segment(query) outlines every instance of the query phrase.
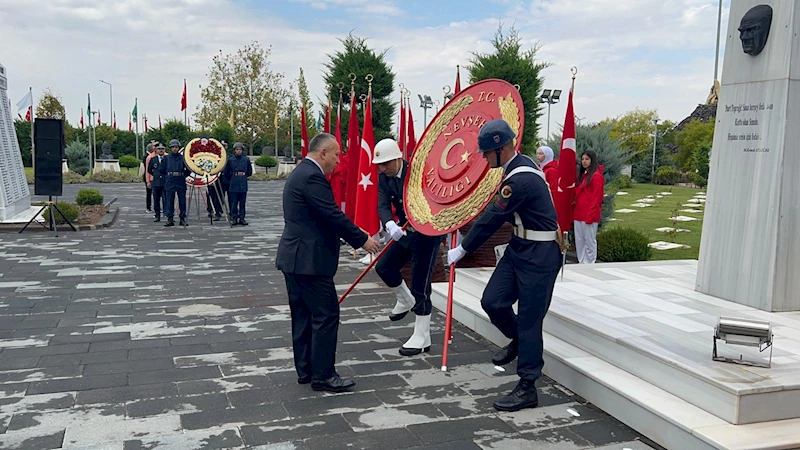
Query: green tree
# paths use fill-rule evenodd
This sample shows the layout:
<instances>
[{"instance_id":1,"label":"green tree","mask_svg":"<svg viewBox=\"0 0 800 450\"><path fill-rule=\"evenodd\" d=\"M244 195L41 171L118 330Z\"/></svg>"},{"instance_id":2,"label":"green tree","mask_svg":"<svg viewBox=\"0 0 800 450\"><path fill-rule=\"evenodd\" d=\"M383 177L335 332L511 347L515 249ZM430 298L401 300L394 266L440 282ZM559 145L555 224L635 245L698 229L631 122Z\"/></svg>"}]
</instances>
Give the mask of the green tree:
<instances>
[{"instance_id":1,"label":"green tree","mask_svg":"<svg viewBox=\"0 0 800 450\"><path fill-rule=\"evenodd\" d=\"M537 60L536 55L540 48L538 44L527 50L522 49L522 38L512 25L507 35L503 33L503 27L501 23L492 41L495 50L491 53L474 53L470 63L466 68L469 74L470 83L492 78L501 79L513 84L519 85L519 92L523 101L525 117L522 146L524 153L533 156L538 145L539 119L542 115L542 111L539 98L543 84L543 78L540 72L551 65L549 63Z\"/></svg>"},{"instance_id":2,"label":"green tree","mask_svg":"<svg viewBox=\"0 0 800 450\"><path fill-rule=\"evenodd\" d=\"M184 123L183 120L176 118L171 118L162 124L162 130L153 130L147 134L145 143L150 142L151 139L155 139L155 137L150 137L156 135L155 131L158 131L161 138L160 142L164 144L169 152L169 141L176 138L180 143L182 147L186 145L193 138L197 137L197 133L192 133Z\"/></svg>"},{"instance_id":3,"label":"green tree","mask_svg":"<svg viewBox=\"0 0 800 450\"><path fill-rule=\"evenodd\" d=\"M136 156L136 150L137 146L136 139L136 135L132 132L120 130L114 130L115 139L113 149L113 153L116 159L123 155L129 155Z\"/></svg>"},{"instance_id":4,"label":"green tree","mask_svg":"<svg viewBox=\"0 0 800 450\"><path fill-rule=\"evenodd\" d=\"M710 150L713 140L715 121L704 122L697 120L692 120L681 130L675 133L674 142L678 149L675 159L676 164L682 171L690 171L695 169L694 157L700 147L707 146Z\"/></svg>"},{"instance_id":5,"label":"green tree","mask_svg":"<svg viewBox=\"0 0 800 450\"><path fill-rule=\"evenodd\" d=\"M31 149L32 145L31 136L31 123L23 119L14 119L15 134L16 133L22 159L25 167L32 167L32 158Z\"/></svg>"},{"instance_id":6,"label":"green tree","mask_svg":"<svg viewBox=\"0 0 800 450\"><path fill-rule=\"evenodd\" d=\"M232 152L233 148L232 147L235 142L235 136L233 128L230 125L225 119L219 119L214 125L211 130L211 137L221 142L224 141L228 143L228 150Z\"/></svg>"},{"instance_id":7,"label":"green tree","mask_svg":"<svg viewBox=\"0 0 800 450\"><path fill-rule=\"evenodd\" d=\"M201 90L201 103L195 116L197 124L206 129L211 129L220 118L229 118L233 110L235 132L237 137L248 145L250 155L259 136L274 136L273 115L281 101L287 97L287 91L282 87L283 75L272 71L270 64L271 47L263 49L258 42L254 42L238 50L236 54L223 54L222 51L212 59L212 65L208 74L208 85Z\"/></svg>"},{"instance_id":8,"label":"green tree","mask_svg":"<svg viewBox=\"0 0 800 450\"><path fill-rule=\"evenodd\" d=\"M711 145L707 143L703 143L696 148L693 156L694 168L697 173L704 178L708 179L709 174L710 154L711 149Z\"/></svg>"},{"instance_id":9,"label":"green tree","mask_svg":"<svg viewBox=\"0 0 800 450\"><path fill-rule=\"evenodd\" d=\"M599 123L602 125L609 125L611 128L611 138L619 141L622 148L626 150L635 158L643 158L646 154L651 154L653 146L653 137L654 125L653 121L657 116L657 110L646 110L636 109L616 118L605 119Z\"/></svg>"},{"instance_id":10,"label":"green tree","mask_svg":"<svg viewBox=\"0 0 800 450\"><path fill-rule=\"evenodd\" d=\"M87 144L79 141L73 141L66 146L65 153L67 160L69 169L81 175L85 175L89 170L90 167L89 162L89 148Z\"/></svg>"},{"instance_id":11,"label":"green tree","mask_svg":"<svg viewBox=\"0 0 800 450\"><path fill-rule=\"evenodd\" d=\"M306 120L307 136L309 140L318 134L318 132L314 126L316 119L313 110L313 102L311 101L304 75L303 69L300 67L300 74L296 82L297 91L298 93L297 104L305 106L306 114ZM300 127L296 127L295 132L299 140L301 133ZM300 110L298 107L298 117L295 119L297 124L301 124L299 112ZM295 92L293 88L291 92ZM297 141L297 145L299 145L299 141Z\"/></svg>"},{"instance_id":12,"label":"green tree","mask_svg":"<svg viewBox=\"0 0 800 450\"><path fill-rule=\"evenodd\" d=\"M342 113L342 135L344 140L347 135L347 127L350 113L349 108L350 101L349 93L351 84L350 73L355 75L354 86L356 98L360 108L360 100L361 95L367 96L369 85L366 76L372 74L372 105L373 115L372 120L376 142L387 137L391 137L392 122L395 111L395 105L391 98L394 88L395 75L385 59L387 50L378 53L367 45L367 38L361 38L350 34L344 39L340 39L344 49L328 56L330 61L324 64L327 70L324 77L325 82L330 88L330 95L333 103L332 107L335 111L339 99L338 83L342 83L344 87L344 93ZM358 111L359 129L363 129L363 111Z\"/></svg>"},{"instance_id":13,"label":"green tree","mask_svg":"<svg viewBox=\"0 0 800 450\"><path fill-rule=\"evenodd\" d=\"M66 119L65 109L59 96L55 94L53 94L50 88L46 88L39 100L36 109L36 118L43 118Z\"/></svg>"}]
</instances>

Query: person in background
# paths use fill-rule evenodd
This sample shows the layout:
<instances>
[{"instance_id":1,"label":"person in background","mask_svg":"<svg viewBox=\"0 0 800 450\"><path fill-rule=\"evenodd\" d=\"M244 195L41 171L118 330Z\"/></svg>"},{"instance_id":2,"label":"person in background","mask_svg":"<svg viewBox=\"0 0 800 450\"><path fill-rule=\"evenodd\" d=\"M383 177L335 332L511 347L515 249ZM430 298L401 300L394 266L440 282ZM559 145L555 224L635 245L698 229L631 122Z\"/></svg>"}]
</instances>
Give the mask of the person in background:
<instances>
[{"instance_id":1,"label":"person in background","mask_svg":"<svg viewBox=\"0 0 800 450\"><path fill-rule=\"evenodd\" d=\"M246 198L248 189L247 178L253 174L252 165L248 157L243 155L244 147L241 142L234 143L234 155L229 158L224 170L230 180L230 186L229 190L231 223L234 225L249 225L245 220L246 209L245 208Z\"/></svg>"},{"instance_id":2,"label":"person in background","mask_svg":"<svg viewBox=\"0 0 800 450\"><path fill-rule=\"evenodd\" d=\"M573 208L573 214L576 248L579 264L595 264L597 253L597 245L596 236L601 216L604 193L604 187L603 166L598 165L596 153L591 150L587 150L581 156L579 174L576 181L575 196Z\"/></svg>"},{"instance_id":3,"label":"person in background","mask_svg":"<svg viewBox=\"0 0 800 450\"><path fill-rule=\"evenodd\" d=\"M549 186L551 193L555 194L557 192L559 176L558 169L558 163L554 158L554 152L549 146L540 146L536 152L536 158L541 168L545 175L545 179Z\"/></svg>"},{"instance_id":4,"label":"person in background","mask_svg":"<svg viewBox=\"0 0 800 450\"><path fill-rule=\"evenodd\" d=\"M156 143L156 141L152 141L146 146L146 150L142 161L144 169L143 177L146 187L146 212L152 212L152 193L149 180L147 179L147 175L148 163L151 156L155 154L154 152Z\"/></svg>"},{"instance_id":5,"label":"person in background","mask_svg":"<svg viewBox=\"0 0 800 450\"><path fill-rule=\"evenodd\" d=\"M147 159L148 163L147 168L148 184L152 191L154 211L154 222L160 222L161 218L162 206L165 195L165 175L161 172L160 168L165 157L165 146L161 143L157 143L155 147L156 151Z\"/></svg>"}]
</instances>

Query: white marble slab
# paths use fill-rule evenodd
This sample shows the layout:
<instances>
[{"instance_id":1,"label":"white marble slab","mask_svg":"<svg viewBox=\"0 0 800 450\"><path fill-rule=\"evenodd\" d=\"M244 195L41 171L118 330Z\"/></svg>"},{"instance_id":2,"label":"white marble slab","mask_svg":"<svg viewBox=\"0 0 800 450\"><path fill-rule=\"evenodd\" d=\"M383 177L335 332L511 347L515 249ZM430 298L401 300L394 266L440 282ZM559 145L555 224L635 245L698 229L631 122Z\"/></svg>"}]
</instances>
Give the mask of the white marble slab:
<instances>
[{"instance_id":1,"label":"white marble slab","mask_svg":"<svg viewBox=\"0 0 800 450\"><path fill-rule=\"evenodd\" d=\"M656 241L658 242L653 242L647 245L650 247L657 250L685 249L691 246L681 244L673 243L662 241Z\"/></svg>"},{"instance_id":2,"label":"white marble slab","mask_svg":"<svg viewBox=\"0 0 800 450\"><path fill-rule=\"evenodd\" d=\"M641 208L653 206L651 204L645 203L635 203L630 206L635 207Z\"/></svg>"},{"instance_id":3,"label":"white marble slab","mask_svg":"<svg viewBox=\"0 0 800 450\"><path fill-rule=\"evenodd\" d=\"M679 216L671 217L670 216L669 220L674 220L679 222L690 221L699 220L698 218L680 215Z\"/></svg>"},{"instance_id":4,"label":"white marble slab","mask_svg":"<svg viewBox=\"0 0 800 450\"><path fill-rule=\"evenodd\" d=\"M666 232L665 233L674 231L677 232L690 232L690 230L686 229L678 229L671 227L663 227L655 229L655 231L664 232Z\"/></svg>"},{"instance_id":5,"label":"white marble slab","mask_svg":"<svg viewBox=\"0 0 800 450\"><path fill-rule=\"evenodd\" d=\"M626 209L622 208L624 209L619 209L614 212L621 213L631 213L638 212L637 210L631 209Z\"/></svg>"},{"instance_id":6,"label":"white marble slab","mask_svg":"<svg viewBox=\"0 0 800 450\"><path fill-rule=\"evenodd\" d=\"M693 209L681 209L680 212L693 213L701 213L705 212L703 210Z\"/></svg>"}]
</instances>

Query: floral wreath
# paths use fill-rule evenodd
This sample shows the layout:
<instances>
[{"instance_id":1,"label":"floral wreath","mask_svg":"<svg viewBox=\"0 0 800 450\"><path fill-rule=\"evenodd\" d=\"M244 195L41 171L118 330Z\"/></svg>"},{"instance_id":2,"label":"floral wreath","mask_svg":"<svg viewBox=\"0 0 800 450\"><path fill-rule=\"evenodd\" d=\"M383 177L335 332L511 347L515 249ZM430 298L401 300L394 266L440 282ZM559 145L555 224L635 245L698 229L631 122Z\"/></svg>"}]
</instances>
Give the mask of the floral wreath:
<instances>
[{"instance_id":1,"label":"floral wreath","mask_svg":"<svg viewBox=\"0 0 800 450\"><path fill-rule=\"evenodd\" d=\"M214 175L222 171L227 161L226 151L220 142L212 138L195 138L188 143L185 148L183 153L185 162L191 171L201 176Z\"/></svg>"}]
</instances>

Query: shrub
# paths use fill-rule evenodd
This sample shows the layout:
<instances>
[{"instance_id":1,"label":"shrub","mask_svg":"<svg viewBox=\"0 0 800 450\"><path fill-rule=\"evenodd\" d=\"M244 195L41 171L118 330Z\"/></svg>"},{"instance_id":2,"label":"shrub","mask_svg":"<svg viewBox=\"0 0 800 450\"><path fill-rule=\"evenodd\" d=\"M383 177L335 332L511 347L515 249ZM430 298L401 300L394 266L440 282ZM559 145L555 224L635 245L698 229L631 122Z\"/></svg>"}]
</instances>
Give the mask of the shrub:
<instances>
[{"instance_id":1,"label":"shrub","mask_svg":"<svg viewBox=\"0 0 800 450\"><path fill-rule=\"evenodd\" d=\"M62 201L56 202L56 207L65 215L70 222L74 223L77 219L79 217L80 211L79 207L75 204ZM56 224L62 224L66 223L62 215L55 211L54 214ZM49 207L44 211L43 216L46 224L50 224L50 218Z\"/></svg>"},{"instance_id":2,"label":"shrub","mask_svg":"<svg viewBox=\"0 0 800 450\"><path fill-rule=\"evenodd\" d=\"M135 173L126 171L118 172L107 170L103 170L92 174L91 179L92 181L104 183L133 183L141 181L141 178Z\"/></svg>"},{"instance_id":3,"label":"shrub","mask_svg":"<svg viewBox=\"0 0 800 450\"><path fill-rule=\"evenodd\" d=\"M247 179L250 181L266 181L271 180L276 178L273 176L268 175L264 173L255 173L250 177Z\"/></svg>"},{"instance_id":4,"label":"shrub","mask_svg":"<svg viewBox=\"0 0 800 450\"><path fill-rule=\"evenodd\" d=\"M138 168L141 162L135 157L131 155L122 155L119 159L119 166L127 168Z\"/></svg>"},{"instance_id":5,"label":"shrub","mask_svg":"<svg viewBox=\"0 0 800 450\"><path fill-rule=\"evenodd\" d=\"M681 181L681 174L676 170L670 167L660 167L656 172L654 179L654 184L663 185L674 185Z\"/></svg>"},{"instance_id":6,"label":"shrub","mask_svg":"<svg viewBox=\"0 0 800 450\"><path fill-rule=\"evenodd\" d=\"M648 240L647 236L640 232L631 228L611 228L603 231L597 234L597 245L598 259L604 262L646 261L651 257L653 249L648 246Z\"/></svg>"},{"instance_id":7,"label":"shrub","mask_svg":"<svg viewBox=\"0 0 800 450\"><path fill-rule=\"evenodd\" d=\"M633 181L629 175L621 174L611 182L610 187L617 189L630 189L633 185Z\"/></svg>"},{"instance_id":8,"label":"shrub","mask_svg":"<svg viewBox=\"0 0 800 450\"><path fill-rule=\"evenodd\" d=\"M698 173L689 173L687 176L688 181L695 186L699 188L703 188L707 186L708 181L704 178Z\"/></svg>"},{"instance_id":9,"label":"shrub","mask_svg":"<svg viewBox=\"0 0 800 450\"><path fill-rule=\"evenodd\" d=\"M66 173L63 174L63 184L85 184L90 181L84 176L70 170Z\"/></svg>"},{"instance_id":10,"label":"shrub","mask_svg":"<svg viewBox=\"0 0 800 450\"><path fill-rule=\"evenodd\" d=\"M103 204L104 197L99 190L91 188L86 188L84 189L80 189L77 195L76 200L77 205L99 205Z\"/></svg>"},{"instance_id":11,"label":"shrub","mask_svg":"<svg viewBox=\"0 0 800 450\"><path fill-rule=\"evenodd\" d=\"M277 160L273 157L268 155L262 155L255 160L255 165L262 167L269 168L277 166L278 164Z\"/></svg>"},{"instance_id":12,"label":"shrub","mask_svg":"<svg viewBox=\"0 0 800 450\"><path fill-rule=\"evenodd\" d=\"M35 180L34 175L32 172L30 174L27 170L26 172L25 170L26 182L29 185L33 185L35 184Z\"/></svg>"},{"instance_id":13,"label":"shrub","mask_svg":"<svg viewBox=\"0 0 800 450\"><path fill-rule=\"evenodd\" d=\"M90 167L89 160L89 149L87 145L79 141L73 141L66 146L65 153L68 164L70 170L81 175L88 173Z\"/></svg>"}]
</instances>

